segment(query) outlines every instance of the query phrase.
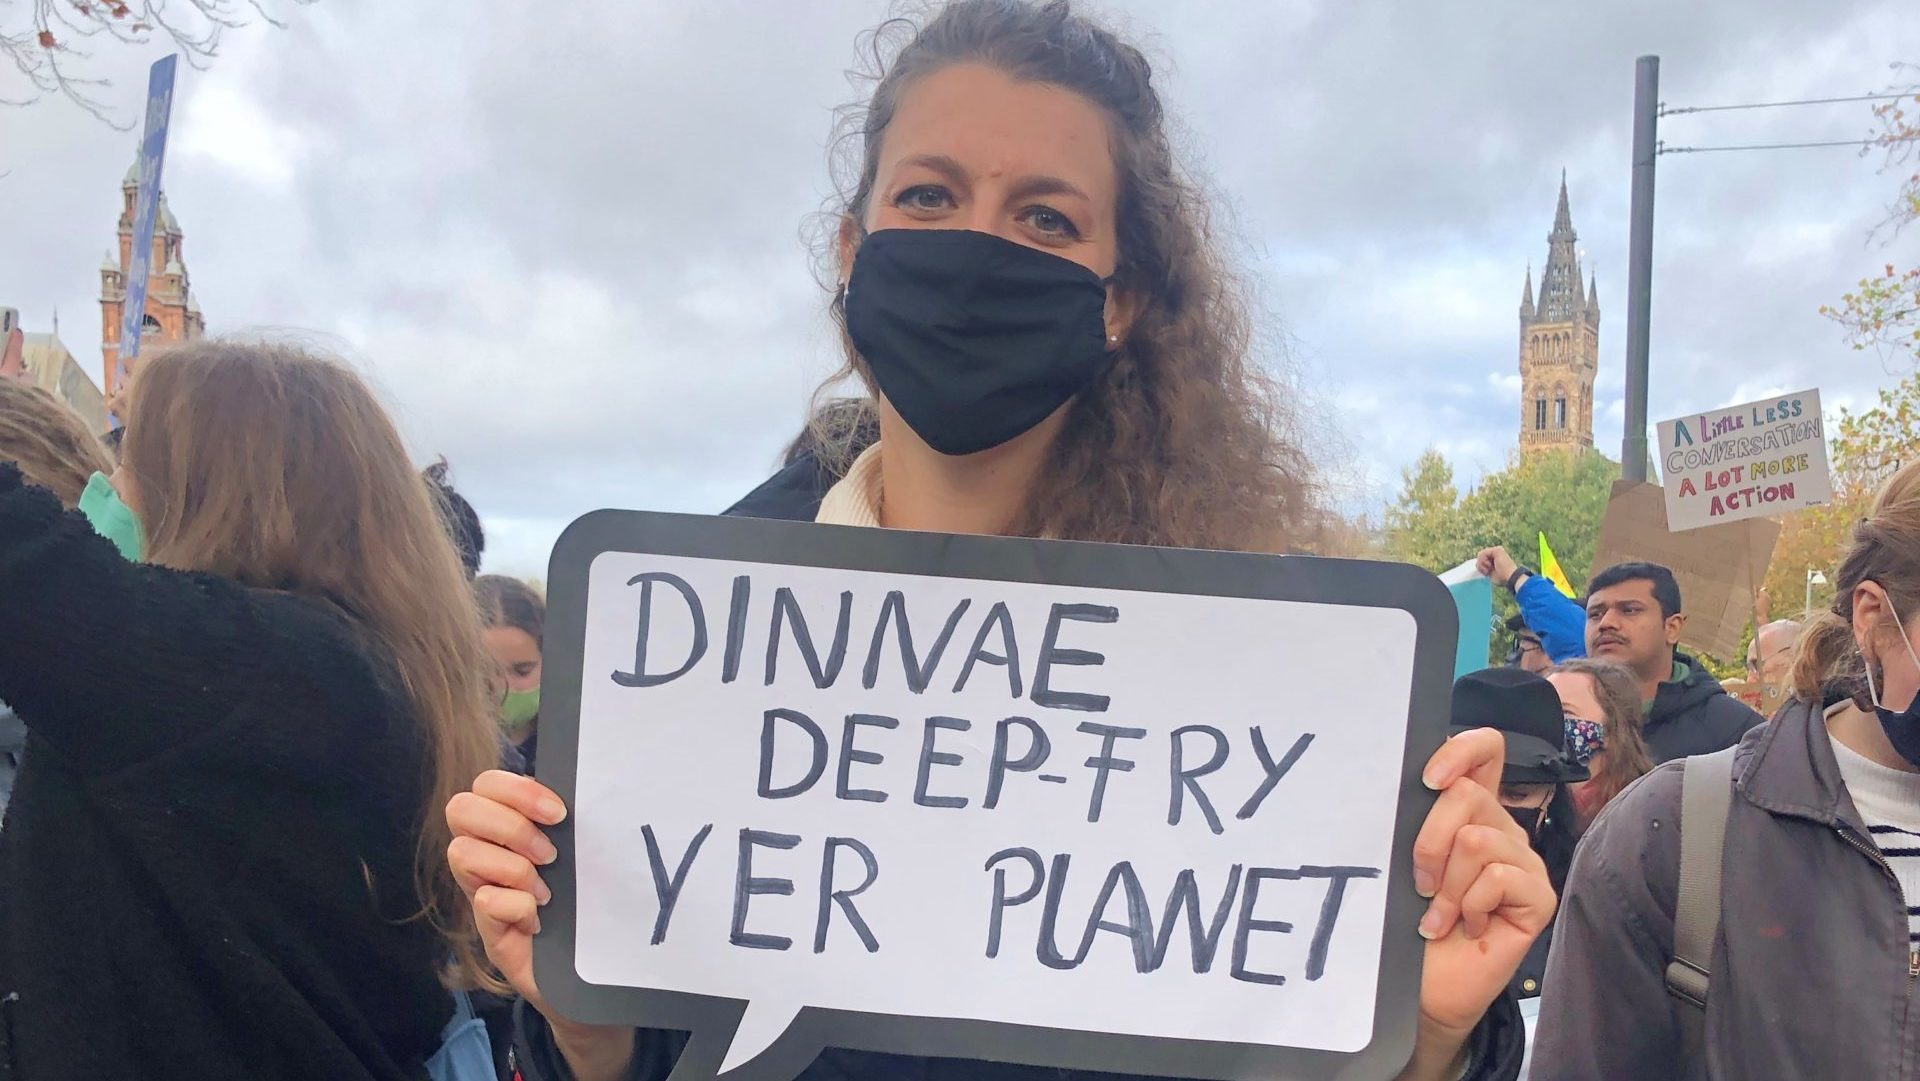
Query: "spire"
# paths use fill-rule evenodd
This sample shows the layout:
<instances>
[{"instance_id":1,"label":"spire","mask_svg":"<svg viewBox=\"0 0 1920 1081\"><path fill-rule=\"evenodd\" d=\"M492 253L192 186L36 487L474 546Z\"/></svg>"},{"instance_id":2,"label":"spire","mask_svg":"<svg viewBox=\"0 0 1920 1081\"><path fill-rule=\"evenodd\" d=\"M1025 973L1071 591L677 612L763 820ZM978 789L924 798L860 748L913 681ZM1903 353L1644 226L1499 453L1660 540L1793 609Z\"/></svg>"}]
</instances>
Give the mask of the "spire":
<instances>
[{"instance_id":1,"label":"spire","mask_svg":"<svg viewBox=\"0 0 1920 1081\"><path fill-rule=\"evenodd\" d=\"M1587 307L1590 314L1597 317L1599 313L1597 294L1597 269L1589 276L1589 287Z\"/></svg>"},{"instance_id":2,"label":"spire","mask_svg":"<svg viewBox=\"0 0 1920 1081\"><path fill-rule=\"evenodd\" d=\"M1575 235L1571 224L1568 194L1565 170L1563 168L1553 229L1550 239L1556 239L1564 235L1570 238Z\"/></svg>"},{"instance_id":3,"label":"spire","mask_svg":"<svg viewBox=\"0 0 1920 1081\"><path fill-rule=\"evenodd\" d=\"M1580 269L1577 247L1577 234L1572 227L1567 186L1563 170L1552 233L1548 235L1549 256L1542 274L1537 314L1537 319L1544 322L1569 322L1584 305L1585 278Z\"/></svg>"},{"instance_id":4,"label":"spire","mask_svg":"<svg viewBox=\"0 0 1920 1081\"><path fill-rule=\"evenodd\" d=\"M1520 317L1523 325L1532 321L1535 316L1535 306L1533 292L1533 283L1531 273L1531 266L1529 262L1526 274L1522 301L1520 308Z\"/></svg>"}]
</instances>

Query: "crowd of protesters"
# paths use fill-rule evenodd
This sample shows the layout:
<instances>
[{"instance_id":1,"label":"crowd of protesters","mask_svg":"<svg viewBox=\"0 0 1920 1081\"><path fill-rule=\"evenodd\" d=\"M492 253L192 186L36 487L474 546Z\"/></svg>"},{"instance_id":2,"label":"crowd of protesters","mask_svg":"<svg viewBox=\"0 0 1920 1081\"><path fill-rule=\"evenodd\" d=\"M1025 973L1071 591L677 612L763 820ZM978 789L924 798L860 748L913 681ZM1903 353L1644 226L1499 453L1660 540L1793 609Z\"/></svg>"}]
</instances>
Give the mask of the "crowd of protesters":
<instances>
[{"instance_id":1,"label":"crowd of protesters","mask_svg":"<svg viewBox=\"0 0 1920 1081\"><path fill-rule=\"evenodd\" d=\"M271 341L207 340L153 353L114 400L124 425L103 441L43 392L0 378L0 1071L0 1078L236 1077L558 1081L660 1081L675 1069L685 1033L578 1023L545 1002L530 963L564 804L535 779L546 605L537 586L480 572L486 537L443 461L418 472L387 414L355 374L323 355ZM1423 773L1441 794L1414 847L1414 879L1425 897L1419 1026L1405 1081L1697 1078L1920 1078L1920 1024L1908 1019L1920 955L1920 712L1920 463L1893 476L1839 558L1836 602L1808 623L1761 626L1747 661L1751 679L1780 687L1770 724L1681 649L1687 610L1672 572L1642 561L1599 569L1578 599L1491 547L1479 568L1517 599L1510 664L1461 677L1452 694L1453 736ZM726 513L862 526L1273 552L1312 543L1317 491L1288 414L1251 351L1250 323L1196 190L1175 158L1158 91L1140 51L1058 0L953 0L905 35L857 117L854 160L840 187L828 316L847 347L844 380L866 391L821 407L776 472ZM810 1080L1091 1078L1059 1070L829 1048L799 1076ZM1710 865L1718 890L1688 889Z\"/></svg>"}]
</instances>

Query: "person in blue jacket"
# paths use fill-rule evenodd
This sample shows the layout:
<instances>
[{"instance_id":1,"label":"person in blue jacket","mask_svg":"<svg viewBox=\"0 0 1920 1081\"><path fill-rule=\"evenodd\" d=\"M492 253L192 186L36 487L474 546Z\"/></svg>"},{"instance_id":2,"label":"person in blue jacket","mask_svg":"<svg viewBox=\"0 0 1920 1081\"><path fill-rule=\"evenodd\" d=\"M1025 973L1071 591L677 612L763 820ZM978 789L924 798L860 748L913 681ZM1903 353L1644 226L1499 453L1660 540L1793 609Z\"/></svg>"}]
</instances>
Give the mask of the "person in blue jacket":
<instances>
[{"instance_id":1,"label":"person in blue jacket","mask_svg":"<svg viewBox=\"0 0 1920 1081\"><path fill-rule=\"evenodd\" d=\"M1568 597L1544 577L1518 564L1504 547L1495 546L1481 551L1477 558L1477 569L1492 581L1513 593L1525 624L1539 639L1549 661L1554 664L1586 656L1586 611L1578 600Z\"/></svg>"}]
</instances>

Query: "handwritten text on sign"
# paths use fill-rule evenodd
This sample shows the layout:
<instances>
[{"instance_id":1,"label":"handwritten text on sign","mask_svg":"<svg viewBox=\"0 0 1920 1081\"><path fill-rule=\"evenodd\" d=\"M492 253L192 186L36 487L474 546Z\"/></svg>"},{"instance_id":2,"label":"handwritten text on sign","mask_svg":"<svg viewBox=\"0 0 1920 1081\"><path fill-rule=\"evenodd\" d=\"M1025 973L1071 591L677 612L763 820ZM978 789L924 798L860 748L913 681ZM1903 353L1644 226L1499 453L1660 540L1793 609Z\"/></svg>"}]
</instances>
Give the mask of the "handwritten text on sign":
<instances>
[{"instance_id":1,"label":"handwritten text on sign","mask_svg":"<svg viewBox=\"0 0 1920 1081\"><path fill-rule=\"evenodd\" d=\"M983 1020L1091 1031L1353 1051L1371 1038L1415 633L1404 610L1066 587L606 552L589 570L576 797L577 969L585 981L752 1000L727 1057L728 1069L770 1045L802 1007Z\"/></svg>"},{"instance_id":2,"label":"handwritten text on sign","mask_svg":"<svg viewBox=\"0 0 1920 1081\"><path fill-rule=\"evenodd\" d=\"M1658 424L1658 434L1669 530L1673 532L1761 516L1776 516L1801 507L1824 504L1832 498L1818 391L1810 390L1739 406L1683 417Z\"/></svg>"}]
</instances>

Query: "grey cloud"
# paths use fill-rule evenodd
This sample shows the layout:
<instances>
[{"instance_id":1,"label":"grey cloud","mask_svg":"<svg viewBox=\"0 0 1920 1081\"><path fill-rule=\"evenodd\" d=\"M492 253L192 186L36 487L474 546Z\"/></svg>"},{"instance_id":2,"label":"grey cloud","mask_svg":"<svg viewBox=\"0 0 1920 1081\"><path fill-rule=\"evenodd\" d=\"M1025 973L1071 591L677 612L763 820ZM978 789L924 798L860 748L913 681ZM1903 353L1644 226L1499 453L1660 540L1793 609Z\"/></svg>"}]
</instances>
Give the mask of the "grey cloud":
<instances>
[{"instance_id":1,"label":"grey cloud","mask_svg":"<svg viewBox=\"0 0 1920 1081\"><path fill-rule=\"evenodd\" d=\"M837 353L802 227L830 193L825 165L833 108L848 100L856 36L886 13L880 0L651 2L615 6L489 4L485 17L450 19L432 6L329 0L294 12L290 30L235 35L220 66L182 84L181 144L168 176L201 303L214 327L307 326L336 335L393 405L419 455L448 454L460 483L496 526L498 566L538 573L549 539L575 514L604 505L714 511L762 478ZM1597 424L1603 449L1616 452L1624 315L1627 124L1634 56L1662 53L1669 103L1711 103L1865 91L1886 81L1886 61L1920 58L1920 30L1898 1L1538 4L1117 1L1095 5L1147 42L1194 164L1224 200L1223 216L1274 322L1272 360L1296 368L1338 483L1363 474L1355 506L1390 495L1399 467L1433 442L1460 456L1465 479L1500 464L1519 410L1490 380L1514 371L1517 297L1527 261L1540 262L1561 167L1605 314ZM1677 412L1776 387L1820 383L1859 400L1886 378L1876 359L1849 353L1814 310L1884 259L1920 260L1912 235L1888 253L1862 245L1892 184L1845 151L1663 157L1656 273L1654 414ZM93 294L132 140L51 105L0 115L1 302L20 304L35 329L55 302L75 352L95 356ZM1671 119L1670 143L1860 132L1866 113L1857 107ZM284 140L283 169L247 168L203 148L247 150L246 109ZM122 90L137 98L144 56L108 58Z\"/></svg>"}]
</instances>

